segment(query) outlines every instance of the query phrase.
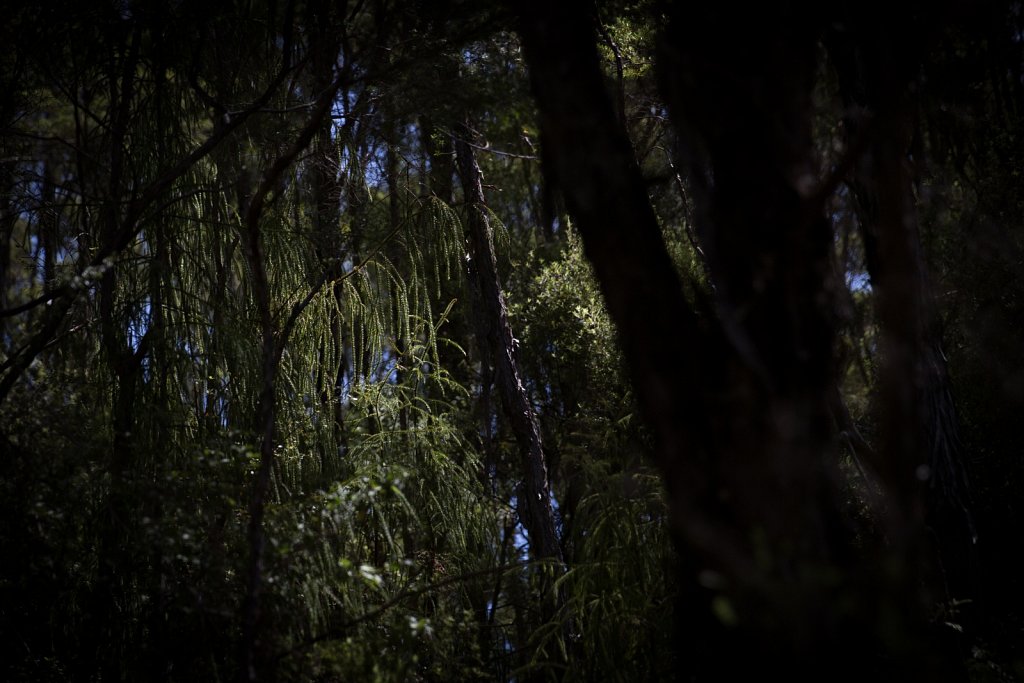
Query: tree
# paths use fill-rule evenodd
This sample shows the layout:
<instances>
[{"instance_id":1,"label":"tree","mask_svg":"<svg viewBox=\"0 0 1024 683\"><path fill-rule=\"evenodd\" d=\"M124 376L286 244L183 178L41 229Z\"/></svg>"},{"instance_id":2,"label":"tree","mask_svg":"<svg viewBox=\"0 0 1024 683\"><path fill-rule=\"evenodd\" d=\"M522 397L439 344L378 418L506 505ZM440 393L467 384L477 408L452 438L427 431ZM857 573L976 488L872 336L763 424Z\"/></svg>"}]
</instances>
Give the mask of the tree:
<instances>
[{"instance_id":1,"label":"tree","mask_svg":"<svg viewBox=\"0 0 1024 683\"><path fill-rule=\"evenodd\" d=\"M845 159L829 176L817 173L812 135L812 103L818 35L828 18L811 7L766 7L737 24L713 8L674 9L661 47L662 91L682 144L693 161L692 178L708 178L705 219L698 227L715 291L716 318L704 328L689 306L667 255L623 126L606 94L585 6L536 4L527 7L519 19L552 173L563 190L619 331L641 406L657 440L658 462L669 489L677 547L689 560L680 580L694 592L689 608L696 614L679 635L693 646L693 669L698 676L721 670L723 662L796 672L835 673L836 661L854 678L882 666L940 676L960 675L926 627L927 602L919 599L916 584L922 558L924 509L920 481L936 478L929 507L939 525L958 524L963 543L948 537L939 545L961 550L970 545L970 520L953 522L943 510L962 509L968 495L941 354L927 337L927 295L922 293L921 256L912 249L913 226L904 223L912 195L899 169L902 146L878 132L894 128L886 107L898 105L898 92L886 92L872 103L881 121L867 136L874 153L880 225L866 239L883 335L882 395L885 400L882 451L877 467L891 504L882 514L889 539L875 560L854 557L838 508L828 404L834 380L832 354L835 320L831 311L831 230L823 213L846 168L865 154L854 134ZM665 366L656 362L669 339L683 348L679 362ZM891 611L908 616L907 622L890 621L886 637L871 631L881 615ZM871 41L865 27L873 18L846 28L858 50ZM719 622L739 621L724 644L715 633L717 604ZM888 664L859 658L865 648L885 651ZM755 656L727 659L738 639ZM882 256L875 260L871 237L876 236ZM917 429L928 436L908 444ZM932 458L922 456L927 439Z\"/></svg>"},{"instance_id":2,"label":"tree","mask_svg":"<svg viewBox=\"0 0 1024 683\"><path fill-rule=\"evenodd\" d=\"M319 2L73 6L14 11L2 31L12 49L0 63L0 409L0 626L5 680L267 680L711 680L763 671L833 678L964 677L966 670L1014 667L1017 557L1016 449L1018 257L1020 45L1016 6L928 16L912 6L886 24L873 9L770 5L742 14L670 3ZM977 535L980 563L957 565Z\"/></svg>"}]
</instances>

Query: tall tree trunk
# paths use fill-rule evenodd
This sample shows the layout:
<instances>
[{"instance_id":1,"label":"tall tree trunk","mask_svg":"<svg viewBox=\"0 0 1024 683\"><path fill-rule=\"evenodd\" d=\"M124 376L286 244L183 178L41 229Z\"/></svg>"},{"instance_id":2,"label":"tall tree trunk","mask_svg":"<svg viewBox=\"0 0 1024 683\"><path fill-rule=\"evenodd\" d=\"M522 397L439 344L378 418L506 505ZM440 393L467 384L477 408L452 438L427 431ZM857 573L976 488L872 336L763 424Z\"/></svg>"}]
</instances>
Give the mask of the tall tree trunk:
<instances>
[{"instance_id":1,"label":"tall tree trunk","mask_svg":"<svg viewBox=\"0 0 1024 683\"><path fill-rule=\"evenodd\" d=\"M332 107L341 84L340 77L336 76L330 86L319 93L315 107L291 146L266 169L250 197L240 196L240 214L244 217L242 227L247 259L250 267L254 304L258 312L262 342L262 367L261 386L256 417L260 441L260 458L249 503L249 519L247 533L250 554L247 570L247 587L241 610L242 637L239 646L240 665L237 680L251 683L266 675L270 676L269 645L266 641L262 612L266 541L264 520L274 464L274 439L276 432L276 377L282 353L287 344L287 327L278 335L273 316L270 285L261 239L261 224L268 197L280 181L281 177L312 142Z\"/></svg>"},{"instance_id":2,"label":"tall tree trunk","mask_svg":"<svg viewBox=\"0 0 1024 683\"><path fill-rule=\"evenodd\" d=\"M546 3L535 0L522 7L520 32L539 110L548 171L563 192L615 322L643 415L655 438L657 459L669 492L673 531L683 559L680 646L686 650L681 661L695 679L737 678L772 673L845 679L926 672L941 679L946 673L924 649L922 606L902 593L905 583L890 584L882 562L858 565L838 513L829 400L833 389L829 267L831 235L816 184L810 108L817 40L814 18L778 7L759 8L739 25L719 6L676 6L660 49L661 83L677 131L703 159L710 186L708 222L700 227L720 306L715 323L701 323L688 305L664 244L627 136L608 97L585 2Z\"/></svg>"},{"instance_id":3,"label":"tall tree trunk","mask_svg":"<svg viewBox=\"0 0 1024 683\"><path fill-rule=\"evenodd\" d=\"M429 172L426 179L429 192L447 204L452 204L453 197L454 153L452 149L451 137L438 129L431 117L423 115L420 120L421 143L425 150L429 167Z\"/></svg>"},{"instance_id":4,"label":"tall tree trunk","mask_svg":"<svg viewBox=\"0 0 1024 683\"><path fill-rule=\"evenodd\" d=\"M0 310L5 310L8 306L12 238L18 215L16 207L14 189L14 173L15 167L11 161L0 161ZM5 337L6 322L5 318L0 318L0 339Z\"/></svg>"},{"instance_id":5,"label":"tall tree trunk","mask_svg":"<svg viewBox=\"0 0 1024 683\"><path fill-rule=\"evenodd\" d=\"M56 189L53 176L54 172L51 163L45 163L42 170L41 204L38 224L39 240L43 253L43 274L42 289L47 292L53 289L56 285L56 253L59 248L60 240L59 232L60 224L60 210L57 204Z\"/></svg>"},{"instance_id":6,"label":"tall tree trunk","mask_svg":"<svg viewBox=\"0 0 1024 683\"><path fill-rule=\"evenodd\" d=\"M317 128L313 142L313 155L307 169L310 200L314 210L311 217L316 255L325 278L332 283L341 276L345 250L340 222L342 196L346 192L335 164L338 143L332 136L334 124L330 116L325 116ZM332 284L332 293L337 305L331 312L331 348L323 351L335 360L336 365L326 366L319 378L321 406L325 415L331 415L332 453L321 453L321 466L324 473L339 466L338 456L346 440L342 397L346 361L345 346L341 316L343 287L339 284ZM331 87L340 49L340 37L334 28L339 20L331 3L321 0L306 5L311 55L310 78L313 93L322 93ZM348 116L341 129L335 132L339 139L345 141L351 136L354 119Z\"/></svg>"},{"instance_id":7,"label":"tall tree trunk","mask_svg":"<svg viewBox=\"0 0 1024 683\"><path fill-rule=\"evenodd\" d=\"M471 132L463 126L456 144L456 154L468 211L468 228L471 253L479 285L486 337L503 406L520 450L523 467L523 484L518 503L521 518L529 536L533 555L540 559L553 559L561 562L561 553L556 534L545 459L539 426L527 392L523 385L516 357L516 342L513 336L498 273L491 226L486 212L480 170L469 143Z\"/></svg>"},{"instance_id":8,"label":"tall tree trunk","mask_svg":"<svg viewBox=\"0 0 1024 683\"><path fill-rule=\"evenodd\" d=\"M890 529L892 536L914 538L919 527L927 526L932 547L924 546L915 550L930 579L931 600L966 599L972 596L976 535L966 466L938 321L925 267L913 190L910 151L915 122L908 88L919 51L925 49L924 38L908 39L908 35L927 33L927 28L910 32L912 18L896 15L894 26L883 25L870 16L853 16L829 36L829 54L836 69L848 114L844 120L849 146L862 146L865 150L854 165L849 183L854 195L880 332L879 404L877 408L880 437L874 468L901 510L903 529Z\"/></svg>"},{"instance_id":9,"label":"tall tree trunk","mask_svg":"<svg viewBox=\"0 0 1024 683\"><path fill-rule=\"evenodd\" d=\"M98 287L100 340L112 385L111 423L112 441L108 467L110 486L105 506L105 524L99 538L97 579L94 590L88 648L96 658L97 675L102 678L124 677L126 664L117 648L123 642L116 631L118 602L123 599L122 588L135 580L133 561L134 476L136 465L135 431L137 383L147 344L140 344L136 352L129 344L115 309L119 292L118 274L115 267L107 267L100 278ZM107 143L109 151L109 173L103 205L100 212L100 241L107 244L114 239L122 216L122 206L126 196L127 154L127 134L136 85L136 73L141 29L137 24L130 38L125 34L125 58L120 65L112 65L108 76L111 126ZM53 278L53 255L47 253L47 278ZM56 250L56 238L51 234L47 251ZM56 215L50 217L50 230L56 232Z\"/></svg>"}]
</instances>

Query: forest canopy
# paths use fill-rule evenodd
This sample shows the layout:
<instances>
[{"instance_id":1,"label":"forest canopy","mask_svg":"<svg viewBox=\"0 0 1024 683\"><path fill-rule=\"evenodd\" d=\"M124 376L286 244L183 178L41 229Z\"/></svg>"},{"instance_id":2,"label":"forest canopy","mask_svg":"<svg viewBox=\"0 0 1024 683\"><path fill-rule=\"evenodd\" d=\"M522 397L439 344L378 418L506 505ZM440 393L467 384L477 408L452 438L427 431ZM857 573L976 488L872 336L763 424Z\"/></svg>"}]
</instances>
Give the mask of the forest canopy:
<instances>
[{"instance_id":1,"label":"forest canopy","mask_svg":"<svg viewBox=\"0 0 1024 683\"><path fill-rule=\"evenodd\" d=\"M776 674L798 680L1013 680L1024 677L1024 528L1019 417L1024 407L1024 15L1021 3L762 3L752 8L654 0L122 2L49 2L7 10L0 31L0 231L0 678L13 681L434 681L747 680Z\"/></svg>"}]
</instances>

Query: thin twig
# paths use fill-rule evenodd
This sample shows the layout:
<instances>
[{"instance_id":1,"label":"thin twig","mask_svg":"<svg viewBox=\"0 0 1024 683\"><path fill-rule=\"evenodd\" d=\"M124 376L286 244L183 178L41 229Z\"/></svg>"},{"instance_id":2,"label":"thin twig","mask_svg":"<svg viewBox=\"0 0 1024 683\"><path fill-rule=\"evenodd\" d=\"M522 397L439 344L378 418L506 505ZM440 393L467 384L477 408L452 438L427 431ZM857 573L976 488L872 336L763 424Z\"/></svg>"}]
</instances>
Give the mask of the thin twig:
<instances>
[{"instance_id":1,"label":"thin twig","mask_svg":"<svg viewBox=\"0 0 1024 683\"><path fill-rule=\"evenodd\" d=\"M441 131L454 141L463 143L474 149L492 154L511 158L528 160L533 161L540 161L540 157L533 155L527 155L509 152L492 148L489 143L483 146L475 144L459 136L448 130Z\"/></svg>"}]
</instances>

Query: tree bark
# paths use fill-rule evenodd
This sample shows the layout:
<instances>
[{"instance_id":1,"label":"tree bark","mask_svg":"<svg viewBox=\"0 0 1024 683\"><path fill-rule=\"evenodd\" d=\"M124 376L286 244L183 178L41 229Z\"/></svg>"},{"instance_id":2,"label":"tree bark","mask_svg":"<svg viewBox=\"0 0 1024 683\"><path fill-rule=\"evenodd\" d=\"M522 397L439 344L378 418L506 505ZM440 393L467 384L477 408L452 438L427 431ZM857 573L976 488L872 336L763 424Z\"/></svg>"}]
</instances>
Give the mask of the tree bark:
<instances>
[{"instance_id":1,"label":"tree bark","mask_svg":"<svg viewBox=\"0 0 1024 683\"><path fill-rule=\"evenodd\" d=\"M545 456L539 426L527 392L523 385L516 357L516 342L513 336L498 272L491 227L486 211L480 170L468 141L472 137L468 127L463 126L455 147L468 213L467 224L471 254L481 294L480 301L483 308L480 312L503 406L520 450L523 467L523 485L518 501L521 519L529 536L532 554L539 559L552 559L561 562L561 552L556 533L551 503Z\"/></svg>"},{"instance_id":2,"label":"tree bark","mask_svg":"<svg viewBox=\"0 0 1024 683\"><path fill-rule=\"evenodd\" d=\"M693 150L710 182L708 221L699 227L716 289L718 320L702 322L689 307L666 249L627 136L608 97L585 2L545 3L538 0L522 6L520 32L538 107L548 173L562 190L614 320L642 412L655 440L656 456L668 490L673 530L682 561L679 642L690 678L715 680L779 674L847 679L915 672L946 676L925 648L921 606L885 577L884 562L859 564L838 511L830 399L833 389L830 253L832 236L819 192L811 132L811 99L818 35L816 17L780 7L759 8L739 24L720 7L675 5L660 48L661 86L678 134ZM891 634L877 627L882 618Z\"/></svg>"},{"instance_id":3,"label":"tree bark","mask_svg":"<svg viewBox=\"0 0 1024 683\"><path fill-rule=\"evenodd\" d=\"M880 333L879 403L877 410L881 436L873 466L901 513L900 528L888 530L894 538L920 538L920 528L927 527L929 544L913 551L929 576L932 601L971 598L974 588L976 538L967 470L935 305L928 282L913 191L910 149L915 130L913 103L908 92L918 51L925 49L925 39L907 40L912 17L895 15L893 26L882 25L869 16L856 16L844 22L845 30L830 33L828 47L848 113L844 121L850 147L863 138L864 153L857 159L848 182L854 195ZM917 33L927 35L927 26Z\"/></svg>"}]
</instances>

